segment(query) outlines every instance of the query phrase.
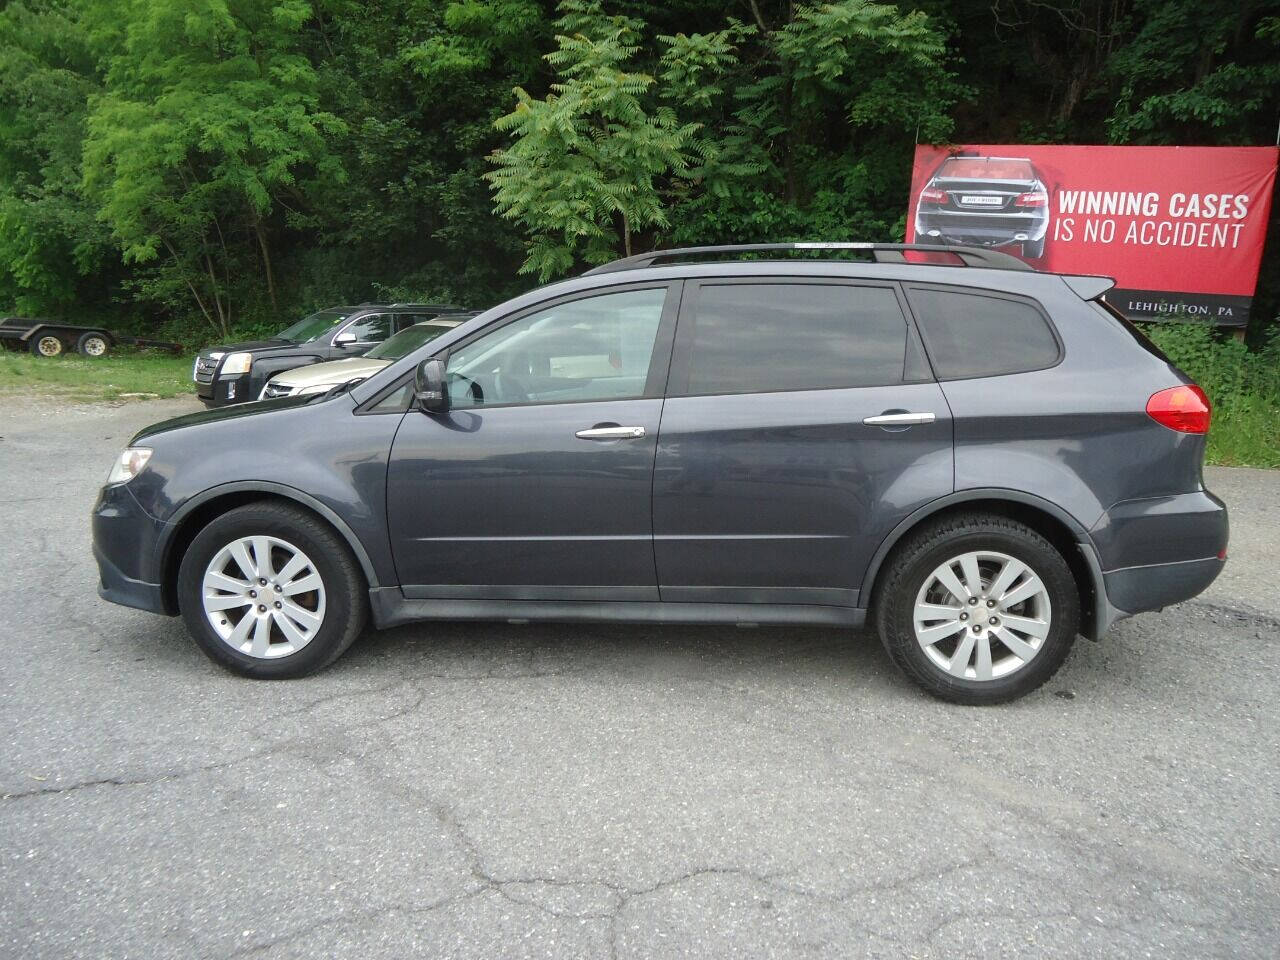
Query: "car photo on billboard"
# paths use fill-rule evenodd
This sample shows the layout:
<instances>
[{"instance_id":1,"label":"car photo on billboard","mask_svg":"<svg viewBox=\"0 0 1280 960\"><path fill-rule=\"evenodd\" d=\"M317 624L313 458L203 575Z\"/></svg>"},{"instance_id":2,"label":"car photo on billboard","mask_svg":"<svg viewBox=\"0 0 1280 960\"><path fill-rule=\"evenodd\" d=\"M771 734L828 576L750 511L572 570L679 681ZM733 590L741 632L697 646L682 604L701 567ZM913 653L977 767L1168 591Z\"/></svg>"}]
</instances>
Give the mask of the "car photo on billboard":
<instances>
[{"instance_id":1,"label":"car photo on billboard","mask_svg":"<svg viewBox=\"0 0 1280 960\"><path fill-rule=\"evenodd\" d=\"M947 158L924 185L917 200L914 229L915 240L919 243L953 243L997 247L1017 244L1024 259L1034 260L1043 257L1049 222L1049 191L1030 159L1022 158L969 155L955 155Z\"/></svg>"}]
</instances>

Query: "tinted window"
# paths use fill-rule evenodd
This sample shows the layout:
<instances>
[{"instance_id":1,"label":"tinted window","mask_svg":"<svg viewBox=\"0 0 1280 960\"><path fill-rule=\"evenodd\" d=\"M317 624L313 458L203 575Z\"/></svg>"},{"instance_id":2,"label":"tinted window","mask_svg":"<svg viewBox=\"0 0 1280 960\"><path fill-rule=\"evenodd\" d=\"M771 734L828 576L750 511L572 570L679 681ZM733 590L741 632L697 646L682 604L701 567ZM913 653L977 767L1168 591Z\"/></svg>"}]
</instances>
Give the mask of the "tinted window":
<instances>
[{"instance_id":1,"label":"tinted window","mask_svg":"<svg viewBox=\"0 0 1280 960\"><path fill-rule=\"evenodd\" d=\"M334 325L346 319L349 314L333 311L321 311L305 318L279 332L276 337L280 339L301 343L313 340L330 329Z\"/></svg>"},{"instance_id":2,"label":"tinted window","mask_svg":"<svg viewBox=\"0 0 1280 960\"><path fill-rule=\"evenodd\" d=\"M1053 365L1059 357L1059 347L1044 317L1037 309L1026 303L986 296L931 289L911 288L909 298L925 339L935 371L939 377L953 379L989 376L1041 369Z\"/></svg>"},{"instance_id":3,"label":"tinted window","mask_svg":"<svg viewBox=\"0 0 1280 960\"><path fill-rule=\"evenodd\" d=\"M344 332L355 334L357 342L380 342L388 338L391 332L391 315L383 314L363 317L352 323Z\"/></svg>"},{"instance_id":4,"label":"tinted window","mask_svg":"<svg viewBox=\"0 0 1280 960\"><path fill-rule=\"evenodd\" d=\"M707 284L698 290L689 357L688 393L703 394L786 391L890 384L902 381L907 327L892 289L832 284L779 284Z\"/></svg>"},{"instance_id":5,"label":"tinted window","mask_svg":"<svg viewBox=\"0 0 1280 960\"><path fill-rule=\"evenodd\" d=\"M551 403L643 397L666 294L665 289L647 289L595 296L568 302L523 317L453 351L448 358L447 375L451 402L454 407L499 404Z\"/></svg>"},{"instance_id":6,"label":"tinted window","mask_svg":"<svg viewBox=\"0 0 1280 960\"><path fill-rule=\"evenodd\" d=\"M433 322L429 321L406 328L369 351L365 356L374 359L398 360L458 325L457 321L441 322Z\"/></svg>"}]
</instances>

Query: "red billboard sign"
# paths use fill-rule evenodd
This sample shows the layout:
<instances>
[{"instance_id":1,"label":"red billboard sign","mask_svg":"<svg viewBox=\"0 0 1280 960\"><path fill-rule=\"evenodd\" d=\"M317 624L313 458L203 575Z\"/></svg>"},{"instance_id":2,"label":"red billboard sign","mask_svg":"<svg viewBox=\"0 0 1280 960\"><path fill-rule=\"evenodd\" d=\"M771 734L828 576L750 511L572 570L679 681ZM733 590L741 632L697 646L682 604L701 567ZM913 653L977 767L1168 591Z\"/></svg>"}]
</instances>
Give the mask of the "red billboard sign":
<instances>
[{"instance_id":1,"label":"red billboard sign","mask_svg":"<svg viewBox=\"0 0 1280 960\"><path fill-rule=\"evenodd\" d=\"M1135 320L1170 315L1230 326L1245 326L1256 285L1280 151L1273 147L1166 147L969 145L945 147L916 146L906 240L919 243L961 243L991 246L1015 254L1040 269L1057 272L1108 275L1118 282L1107 300Z\"/></svg>"}]
</instances>

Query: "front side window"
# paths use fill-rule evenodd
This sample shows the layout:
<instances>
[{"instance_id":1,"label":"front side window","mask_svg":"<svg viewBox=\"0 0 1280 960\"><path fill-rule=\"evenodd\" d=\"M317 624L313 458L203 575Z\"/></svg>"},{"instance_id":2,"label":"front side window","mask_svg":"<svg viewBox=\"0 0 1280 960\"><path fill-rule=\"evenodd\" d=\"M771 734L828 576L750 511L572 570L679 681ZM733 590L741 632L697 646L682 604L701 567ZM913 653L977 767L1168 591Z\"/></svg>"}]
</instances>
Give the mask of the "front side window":
<instances>
[{"instance_id":1,"label":"front side window","mask_svg":"<svg viewBox=\"0 0 1280 960\"><path fill-rule=\"evenodd\" d=\"M387 339L391 332L391 315L382 314L365 316L353 322L343 332L355 335L357 343L377 343Z\"/></svg>"},{"instance_id":2,"label":"front side window","mask_svg":"<svg viewBox=\"0 0 1280 960\"><path fill-rule=\"evenodd\" d=\"M792 391L894 384L903 380L907 332L906 322L894 292L888 288L845 284L789 283L717 284L704 284L698 291L693 316L693 331L689 348L687 393L695 395Z\"/></svg>"},{"instance_id":3,"label":"front side window","mask_svg":"<svg viewBox=\"0 0 1280 960\"><path fill-rule=\"evenodd\" d=\"M626 291L574 300L525 316L455 350L448 357L447 372L451 406L458 407L628 399L643 397L666 296L665 288Z\"/></svg>"}]
</instances>

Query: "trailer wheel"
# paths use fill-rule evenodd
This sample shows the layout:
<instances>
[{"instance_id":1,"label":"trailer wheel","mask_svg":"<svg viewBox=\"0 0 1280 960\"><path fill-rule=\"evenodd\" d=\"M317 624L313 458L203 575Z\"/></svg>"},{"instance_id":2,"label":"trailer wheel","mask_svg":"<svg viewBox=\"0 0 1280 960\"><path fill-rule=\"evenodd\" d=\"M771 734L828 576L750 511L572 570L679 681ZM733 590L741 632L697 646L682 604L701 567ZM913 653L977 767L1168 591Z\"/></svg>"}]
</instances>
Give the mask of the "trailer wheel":
<instances>
[{"instance_id":1,"label":"trailer wheel","mask_svg":"<svg viewBox=\"0 0 1280 960\"><path fill-rule=\"evenodd\" d=\"M103 333L89 332L80 336L76 349L82 355L92 357L99 357L107 354L110 346L108 338Z\"/></svg>"},{"instance_id":2,"label":"trailer wheel","mask_svg":"<svg viewBox=\"0 0 1280 960\"><path fill-rule=\"evenodd\" d=\"M29 344L29 348L32 354L39 357L50 358L57 357L64 352L65 346L61 339L51 334L43 334L31 340Z\"/></svg>"}]
</instances>

